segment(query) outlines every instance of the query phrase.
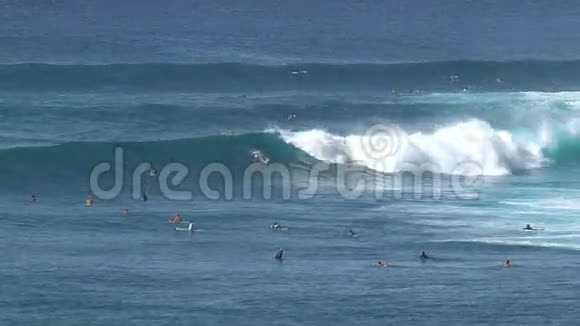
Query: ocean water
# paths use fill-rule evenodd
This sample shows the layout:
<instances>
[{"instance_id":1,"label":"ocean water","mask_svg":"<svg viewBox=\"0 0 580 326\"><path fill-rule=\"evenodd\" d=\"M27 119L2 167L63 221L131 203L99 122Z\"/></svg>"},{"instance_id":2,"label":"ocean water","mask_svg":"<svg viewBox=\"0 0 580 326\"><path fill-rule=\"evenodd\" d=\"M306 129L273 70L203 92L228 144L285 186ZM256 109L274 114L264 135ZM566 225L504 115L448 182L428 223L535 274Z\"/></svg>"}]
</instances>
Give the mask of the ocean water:
<instances>
[{"instance_id":1,"label":"ocean water","mask_svg":"<svg viewBox=\"0 0 580 326\"><path fill-rule=\"evenodd\" d=\"M187 1L151 2L0 0L0 172L0 325L576 325L578 318L580 247L580 40L577 4L568 1L502 2L291 1ZM177 213L196 224L198 232L182 232L167 221ZM274 221L290 227L285 232L271 231ZM279 248L285 248L285 259L277 262L273 257ZM96 197L94 207L84 207L86 196ZM419 261L422 250L437 259ZM155 167L160 175L149 177L148 167ZM379 260L388 262L388 268L373 267ZM523 232L526 223L541 230ZM513 267L501 266L507 258Z\"/></svg>"}]
</instances>

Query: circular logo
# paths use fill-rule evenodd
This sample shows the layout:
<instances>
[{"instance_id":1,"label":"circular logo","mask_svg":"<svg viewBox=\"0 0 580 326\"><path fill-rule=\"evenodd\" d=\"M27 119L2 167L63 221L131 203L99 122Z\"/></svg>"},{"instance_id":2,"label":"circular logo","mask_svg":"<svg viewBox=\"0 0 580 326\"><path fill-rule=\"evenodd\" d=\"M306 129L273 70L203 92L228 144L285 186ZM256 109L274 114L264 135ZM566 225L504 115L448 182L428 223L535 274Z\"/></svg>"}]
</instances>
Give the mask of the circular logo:
<instances>
[{"instance_id":1,"label":"circular logo","mask_svg":"<svg viewBox=\"0 0 580 326\"><path fill-rule=\"evenodd\" d=\"M366 156L371 159L378 160L394 155L399 149L401 133L398 127L391 125L378 124L373 126L367 130L361 139L361 144Z\"/></svg>"}]
</instances>

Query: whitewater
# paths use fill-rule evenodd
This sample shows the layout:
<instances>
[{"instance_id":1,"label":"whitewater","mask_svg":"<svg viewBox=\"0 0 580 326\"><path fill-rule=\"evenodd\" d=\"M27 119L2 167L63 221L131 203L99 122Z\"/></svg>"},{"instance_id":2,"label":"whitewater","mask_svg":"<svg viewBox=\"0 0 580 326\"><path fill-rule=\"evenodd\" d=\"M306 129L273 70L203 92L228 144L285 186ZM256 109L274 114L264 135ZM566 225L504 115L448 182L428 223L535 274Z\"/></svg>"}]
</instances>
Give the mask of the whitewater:
<instances>
[{"instance_id":1,"label":"whitewater","mask_svg":"<svg viewBox=\"0 0 580 326\"><path fill-rule=\"evenodd\" d=\"M94 326L109 325L349 325L578 325L580 228L580 42L577 3L538 1L532 3L328 1L134 1L20 1L0 2L0 325ZM178 214L201 231L189 233L168 221ZM220 171L204 176L206 167L221 167ZM272 231L273 223L288 226L286 231ZM421 261L422 251L437 259ZM284 247L284 261L273 258ZM377 261L387 261L388 268L376 268ZM528 223L538 231L522 230Z\"/></svg>"}]
</instances>

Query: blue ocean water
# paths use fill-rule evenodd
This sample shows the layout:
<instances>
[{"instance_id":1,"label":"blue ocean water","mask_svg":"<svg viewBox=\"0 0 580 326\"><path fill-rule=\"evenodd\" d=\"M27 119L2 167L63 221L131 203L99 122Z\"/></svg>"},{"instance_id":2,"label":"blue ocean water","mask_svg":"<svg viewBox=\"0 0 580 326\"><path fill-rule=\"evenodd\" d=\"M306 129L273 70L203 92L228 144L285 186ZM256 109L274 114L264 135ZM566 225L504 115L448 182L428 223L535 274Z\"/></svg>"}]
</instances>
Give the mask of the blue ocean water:
<instances>
[{"instance_id":1,"label":"blue ocean water","mask_svg":"<svg viewBox=\"0 0 580 326\"><path fill-rule=\"evenodd\" d=\"M576 325L578 320L580 227L580 165L580 46L578 6L569 1L501 2L292 1L187 1L149 2L0 0L0 171L0 304L0 325L552 325ZM167 221L177 213L196 224L197 232L181 232ZM278 170L271 179L245 178L253 166L259 172ZM113 168L95 181L90 178L102 163L111 163ZM231 172L231 189L226 174L203 175L209 165ZM281 246L286 251L282 263L272 258ZM272 231L274 221L289 226L287 231ZM159 170L159 176L151 177L145 162ZM97 198L92 208L83 204L88 195ZM112 190L121 186L109 199L99 189ZM177 183L178 170L183 167L188 173ZM422 250L437 259L419 260ZM115 168L118 150L123 152L122 164ZM388 268L374 267L378 260L388 262ZM521 230L528 223L539 231ZM215 193L204 190L204 180Z\"/></svg>"}]
</instances>

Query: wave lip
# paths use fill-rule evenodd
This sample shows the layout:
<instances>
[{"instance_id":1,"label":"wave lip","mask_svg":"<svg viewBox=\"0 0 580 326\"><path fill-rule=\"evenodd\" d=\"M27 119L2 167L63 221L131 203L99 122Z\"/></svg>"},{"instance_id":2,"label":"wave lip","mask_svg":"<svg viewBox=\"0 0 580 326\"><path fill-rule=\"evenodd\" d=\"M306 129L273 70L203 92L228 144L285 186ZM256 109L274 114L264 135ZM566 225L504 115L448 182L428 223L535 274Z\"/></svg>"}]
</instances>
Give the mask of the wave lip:
<instances>
[{"instance_id":1,"label":"wave lip","mask_svg":"<svg viewBox=\"0 0 580 326\"><path fill-rule=\"evenodd\" d=\"M541 167L547 162L542 153L542 145L533 142L524 143L515 139L510 132L495 129L484 121L474 119L438 129L430 134L418 132L410 134L401 129L397 134L397 151L381 158L369 156L363 145L377 142L373 135L350 135L345 137L331 134L321 130L313 130L297 132L281 131L281 136L286 142L295 146L321 161L340 164L353 163L384 173L394 173L417 169L448 174L466 175L471 174L494 176L510 174Z\"/></svg>"}]
</instances>

